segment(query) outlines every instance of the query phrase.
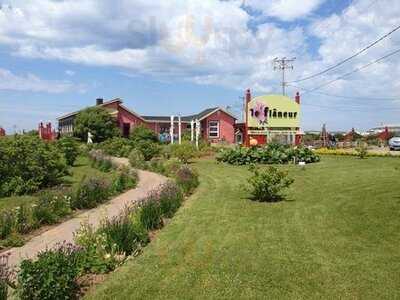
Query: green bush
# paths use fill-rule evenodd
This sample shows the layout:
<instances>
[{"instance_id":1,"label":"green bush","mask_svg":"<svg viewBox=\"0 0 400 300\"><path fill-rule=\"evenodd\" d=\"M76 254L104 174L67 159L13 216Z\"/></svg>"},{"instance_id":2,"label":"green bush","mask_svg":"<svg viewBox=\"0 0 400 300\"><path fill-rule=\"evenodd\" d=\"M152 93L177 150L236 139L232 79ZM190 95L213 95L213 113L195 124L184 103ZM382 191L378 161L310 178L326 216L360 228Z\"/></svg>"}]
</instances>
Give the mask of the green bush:
<instances>
[{"instance_id":1,"label":"green bush","mask_svg":"<svg viewBox=\"0 0 400 300\"><path fill-rule=\"evenodd\" d=\"M25 234L29 232L33 229L37 227L37 223L35 223L33 218L32 207L26 204L23 204L15 208L15 226L16 232L20 233L21 234Z\"/></svg>"},{"instance_id":2,"label":"green bush","mask_svg":"<svg viewBox=\"0 0 400 300\"><path fill-rule=\"evenodd\" d=\"M102 142L115 136L120 135L120 132L116 125L115 121L106 108L96 106L98 107L94 107L88 108L78 113L74 121L74 136L78 137L81 141L86 142L88 137L88 131L93 135L93 142L98 143Z\"/></svg>"},{"instance_id":3,"label":"green bush","mask_svg":"<svg viewBox=\"0 0 400 300\"><path fill-rule=\"evenodd\" d=\"M138 180L137 173L134 171L130 170L126 168L117 171L117 172L112 183L112 191L115 193L120 193L128 189L130 189L136 186Z\"/></svg>"},{"instance_id":4,"label":"green bush","mask_svg":"<svg viewBox=\"0 0 400 300\"><path fill-rule=\"evenodd\" d=\"M148 230L152 230L161 228L163 226L162 213L160 205L157 198L157 195L153 193L146 198L140 208L139 219L141 225Z\"/></svg>"},{"instance_id":5,"label":"green bush","mask_svg":"<svg viewBox=\"0 0 400 300\"><path fill-rule=\"evenodd\" d=\"M367 157L368 155L368 153L366 145L360 145L360 146L356 148L356 152L358 157L361 159L363 159Z\"/></svg>"},{"instance_id":6,"label":"green bush","mask_svg":"<svg viewBox=\"0 0 400 300\"><path fill-rule=\"evenodd\" d=\"M58 148L64 156L67 164L69 166L73 166L79 154L79 146L77 142L74 138L70 137L63 137L57 141L57 146Z\"/></svg>"},{"instance_id":7,"label":"green bush","mask_svg":"<svg viewBox=\"0 0 400 300\"><path fill-rule=\"evenodd\" d=\"M302 161L309 163L317 162L320 160L319 156L309 149L301 147L295 148L278 144L269 144L264 147L243 148L245 147L238 148L222 149L217 156L217 161L236 165L261 164L285 164L294 161Z\"/></svg>"},{"instance_id":8,"label":"green bush","mask_svg":"<svg viewBox=\"0 0 400 300\"><path fill-rule=\"evenodd\" d=\"M159 198L160 207L162 215L168 218L172 218L181 205L183 200L183 195L181 191L177 185L171 181L168 182L161 186L160 191L158 196Z\"/></svg>"},{"instance_id":9,"label":"green bush","mask_svg":"<svg viewBox=\"0 0 400 300\"><path fill-rule=\"evenodd\" d=\"M108 198L110 194L110 182L103 178L96 178L93 177L89 178L84 178L79 184L75 195L72 200L71 207L75 209L81 209L94 208L99 204L104 202Z\"/></svg>"},{"instance_id":10,"label":"green bush","mask_svg":"<svg viewBox=\"0 0 400 300\"><path fill-rule=\"evenodd\" d=\"M36 137L25 135L17 135L17 136L0 139L0 197L9 196L13 194L19 195L36 192L40 189L57 184L67 171L66 164L63 156L54 143L47 143Z\"/></svg>"},{"instance_id":11,"label":"green bush","mask_svg":"<svg viewBox=\"0 0 400 300\"><path fill-rule=\"evenodd\" d=\"M165 168L163 160L158 158L152 158L151 160L147 162L146 167L147 170L157 173L161 174L165 174L166 169Z\"/></svg>"},{"instance_id":12,"label":"green bush","mask_svg":"<svg viewBox=\"0 0 400 300\"><path fill-rule=\"evenodd\" d=\"M175 179L178 186L182 189L185 194L190 194L199 184L198 174L191 168L186 165L182 165L176 172L174 176Z\"/></svg>"},{"instance_id":13,"label":"green bush","mask_svg":"<svg viewBox=\"0 0 400 300\"><path fill-rule=\"evenodd\" d=\"M70 196L66 195L56 192L45 192L40 195L39 196L36 204L33 208L33 216L35 220L35 223L42 225L43 224L53 224L59 221L63 217L67 216L72 212L71 207L71 200Z\"/></svg>"},{"instance_id":14,"label":"green bush","mask_svg":"<svg viewBox=\"0 0 400 300\"><path fill-rule=\"evenodd\" d=\"M114 270L119 263L114 245L109 245L105 234L99 234L92 226L87 223L83 223L78 231L74 235L74 242L83 249L80 259L79 265L83 273L96 273L94 274L105 273Z\"/></svg>"},{"instance_id":15,"label":"green bush","mask_svg":"<svg viewBox=\"0 0 400 300\"><path fill-rule=\"evenodd\" d=\"M181 162L186 163L188 163L190 159L194 158L196 155L196 149L194 145L192 143L188 142L182 142L182 144L174 144L167 146L171 148L170 151L171 157L173 157L178 158Z\"/></svg>"},{"instance_id":16,"label":"green bush","mask_svg":"<svg viewBox=\"0 0 400 300\"><path fill-rule=\"evenodd\" d=\"M125 138L119 137L114 137L112 138L107 140L101 143L96 147L101 150L108 155L119 157L128 157L133 147L134 143L130 140Z\"/></svg>"},{"instance_id":17,"label":"green bush","mask_svg":"<svg viewBox=\"0 0 400 300\"><path fill-rule=\"evenodd\" d=\"M143 226L138 222L133 222L128 213L123 214L123 215L104 222L102 224L98 231L99 234L104 234L106 238L106 251L110 252L115 250L117 253L121 253L125 255L130 255L138 250L148 242L147 232Z\"/></svg>"},{"instance_id":18,"label":"green bush","mask_svg":"<svg viewBox=\"0 0 400 300\"><path fill-rule=\"evenodd\" d=\"M0 214L0 239L4 239L8 237L12 232L14 226L15 218L13 213L8 211L1 211Z\"/></svg>"},{"instance_id":19,"label":"green bush","mask_svg":"<svg viewBox=\"0 0 400 300\"><path fill-rule=\"evenodd\" d=\"M274 167L270 166L265 170L260 170L256 168L253 170L254 174L249 180L250 188L250 192L254 200L263 201L276 201L281 199L283 190L289 187L293 183L293 179L287 178L287 172L281 171Z\"/></svg>"},{"instance_id":20,"label":"green bush","mask_svg":"<svg viewBox=\"0 0 400 300\"><path fill-rule=\"evenodd\" d=\"M139 169L145 169L146 165L146 163L143 155L142 152L137 149L133 149L130 153L129 155L129 159L131 167Z\"/></svg>"},{"instance_id":21,"label":"green bush","mask_svg":"<svg viewBox=\"0 0 400 300\"><path fill-rule=\"evenodd\" d=\"M158 138L154 131L150 129L143 125L139 125L139 126L134 127L130 134L130 138L134 143L138 143L143 141L154 142L154 143L158 142Z\"/></svg>"},{"instance_id":22,"label":"green bush","mask_svg":"<svg viewBox=\"0 0 400 300\"><path fill-rule=\"evenodd\" d=\"M175 176L176 172L182 167L183 163L177 158L171 158L167 160L164 163L165 174L168 176Z\"/></svg>"},{"instance_id":23,"label":"green bush","mask_svg":"<svg viewBox=\"0 0 400 300\"><path fill-rule=\"evenodd\" d=\"M18 292L20 299L34 300L59 299L75 299L79 290L77 279L80 273L80 265L79 265L81 250L70 244L63 244L57 248L39 253L37 260L23 260L20 266L20 270L18 274Z\"/></svg>"},{"instance_id":24,"label":"green bush","mask_svg":"<svg viewBox=\"0 0 400 300\"><path fill-rule=\"evenodd\" d=\"M139 150L142 154L146 162L147 161L148 161L155 157L159 155L161 151L160 145L154 142L146 140L141 140L143 141L140 141L135 144L135 148Z\"/></svg>"}]
</instances>

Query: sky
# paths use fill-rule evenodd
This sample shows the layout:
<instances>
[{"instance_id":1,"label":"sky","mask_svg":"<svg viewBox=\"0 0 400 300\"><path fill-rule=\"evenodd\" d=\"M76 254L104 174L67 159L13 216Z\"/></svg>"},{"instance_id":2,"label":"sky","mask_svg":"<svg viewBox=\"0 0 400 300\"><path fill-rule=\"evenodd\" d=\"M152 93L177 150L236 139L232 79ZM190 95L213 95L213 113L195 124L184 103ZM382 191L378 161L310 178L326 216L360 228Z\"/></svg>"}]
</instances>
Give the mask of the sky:
<instances>
[{"instance_id":1,"label":"sky","mask_svg":"<svg viewBox=\"0 0 400 300\"><path fill-rule=\"evenodd\" d=\"M227 107L240 117L243 92L249 87L254 95L281 94L281 73L273 68L273 58L278 57L296 58L286 75L288 83L319 72L350 56L400 25L400 0L167 0L112 0L0 0L0 127L4 127L8 133L36 128L40 121L55 121L57 116L94 104L96 98L112 99L120 97L131 110L144 115L191 114L212 106ZM286 94L293 98L297 90L301 92L302 112L302 129L307 130L319 130L325 122L329 130L349 130L353 127L361 131L383 124L400 124L400 53L390 57L314 91L307 92L400 48L400 29L367 51L337 68L314 78L296 83L289 83Z\"/></svg>"}]
</instances>

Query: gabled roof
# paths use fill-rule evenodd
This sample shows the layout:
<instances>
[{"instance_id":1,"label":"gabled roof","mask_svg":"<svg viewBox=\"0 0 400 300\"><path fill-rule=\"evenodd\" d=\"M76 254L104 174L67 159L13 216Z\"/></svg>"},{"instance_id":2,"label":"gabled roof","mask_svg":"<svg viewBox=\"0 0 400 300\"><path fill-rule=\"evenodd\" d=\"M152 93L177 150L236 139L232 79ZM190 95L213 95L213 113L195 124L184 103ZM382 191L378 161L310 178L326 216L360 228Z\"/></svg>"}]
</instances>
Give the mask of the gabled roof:
<instances>
[{"instance_id":1,"label":"gabled roof","mask_svg":"<svg viewBox=\"0 0 400 300\"><path fill-rule=\"evenodd\" d=\"M63 115L62 116L57 118L57 120L61 120L75 115L77 114L88 107L85 108L71 113L70 113ZM114 98L116 99L109 100L98 106L103 106L101 107L117 102L122 103L123 101L119 98Z\"/></svg>"},{"instance_id":2,"label":"gabled roof","mask_svg":"<svg viewBox=\"0 0 400 300\"><path fill-rule=\"evenodd\" d=\"M233 114L220 107L215 107L211 108L208 108L204 110L197 114L185 116L182 116L181 119L182 122L190 122L190 121L198 119L200 121L206 118L216 112L220 110L227 114L235 119L237 119ZM143 119L149 122L170 122L170 116L143 116Z\"/></svg>"}]
</instances>

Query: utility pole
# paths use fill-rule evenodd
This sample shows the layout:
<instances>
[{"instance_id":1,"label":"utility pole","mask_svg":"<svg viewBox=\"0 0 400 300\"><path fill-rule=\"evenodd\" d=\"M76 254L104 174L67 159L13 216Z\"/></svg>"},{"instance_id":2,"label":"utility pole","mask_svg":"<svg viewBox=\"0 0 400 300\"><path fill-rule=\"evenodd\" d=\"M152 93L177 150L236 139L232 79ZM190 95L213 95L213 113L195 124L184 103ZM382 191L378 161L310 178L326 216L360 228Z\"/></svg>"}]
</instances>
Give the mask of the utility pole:
<instances>
[{"instance_id":1,"label":"utility pole","mask_svg":"<svg viewBox=\"0 0 400 300\"><path fill-rule=\"evenodd\" d=\"M285 89L286 85L285 78L285 70L288 69L292 69L293 71L293 66L291 63L297 58L286 59L288 58L284 57L280 59L276 57L276 58L273 59L273 66L274 70L281 70L282 72L282 84L281 82L282 88L282 94L285 95L286 95Z\"/></svg>"}]
</instances>

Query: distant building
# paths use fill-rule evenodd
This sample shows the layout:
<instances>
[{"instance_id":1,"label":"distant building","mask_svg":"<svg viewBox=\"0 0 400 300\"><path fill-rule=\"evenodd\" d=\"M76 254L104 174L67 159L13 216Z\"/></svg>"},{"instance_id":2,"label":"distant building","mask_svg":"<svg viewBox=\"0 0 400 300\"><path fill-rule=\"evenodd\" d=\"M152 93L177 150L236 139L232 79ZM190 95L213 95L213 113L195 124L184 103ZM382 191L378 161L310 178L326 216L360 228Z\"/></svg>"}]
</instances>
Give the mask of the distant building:
<instances>
[{"instance_id":1,"label":"distant building","mask_svg":"<svg viewBox=\"0 0 400 300\"><path fill-rule=\"evenodd\" d=\"M224 141L231 143L235 143L235 137L234 126L236 121L236 117L226 110L219 107L204 109L201 113L181 117L181 127L182 133L190 129L192 120L199 120L201 125L201 135L206 140L214 143ZM105 102L100 98L96 100L96 106L105 108L115 118L117 126L119 127L123 136L128 137L132 129L139 125L144 125L151 129L157 134L161 136L169 134L171 125L170 116L142 116L123 105L123 100L118 98ZM57 119L59 124L58 128L60 135L69 135L73 133L75 116L81 111L78 111L61 116ZM178 117L175 115L174 124L174 132L178 132Z\"/></svg>"},{"instance_id":2,"label":"distant building","mask_svg":"<svg viewBox=\"0 0 400 300\"><path fill-rule=\"evenodd\" d=\"M5 129L4 129L0 127L0 137L4 137L6 134L6 133Z\"/></svg>"},{"instance_id":3,"label":"distant building","mask_svg":"<svg viewBox=\"0 0 400 300\"><path fill-rule=\"evenodd\" d=\"M387 124L389 125L384 125L372 128L367 131L368 134L373 135L379 134L385 131L387 127L388 132L396 135L400 135L400 124Z\"/></svg>"}]
</instances>

